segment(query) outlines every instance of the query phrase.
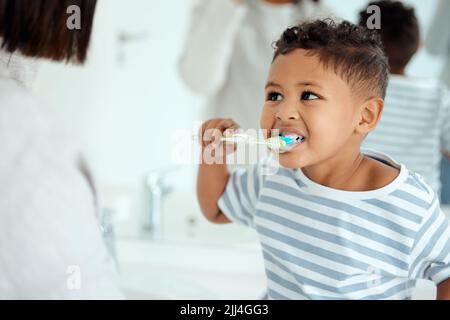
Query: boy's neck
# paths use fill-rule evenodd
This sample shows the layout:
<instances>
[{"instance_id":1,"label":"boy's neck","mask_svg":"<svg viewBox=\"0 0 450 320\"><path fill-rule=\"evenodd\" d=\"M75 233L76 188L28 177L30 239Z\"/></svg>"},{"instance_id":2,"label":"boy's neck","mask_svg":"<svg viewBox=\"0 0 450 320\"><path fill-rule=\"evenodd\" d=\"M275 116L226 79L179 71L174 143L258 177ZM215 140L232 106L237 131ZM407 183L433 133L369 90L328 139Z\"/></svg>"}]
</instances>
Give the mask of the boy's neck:
<instances>
[{"instance_id":1,"label":"boy's neck","mask_svg":"<svg viewBox=\"0 0 450 320\"><path fill-rule=\"evenodd\" d=\"M358 174L365 157L358 148L350 152L342 150L336 155L318 164L302 168L303 173L311 180L319 184L335 189L353 191L360 189L360 185L355 178Z\"/></svg>"},{"instance_id":2,"label":"boy's neck","mask_svg":"<svg viewBox=\"0 0 450 320\"><path fill-rule=\"evenodd\" d=\"M375 190L383 187L394 181L401 171L393 166L388 165L364 155L360 150L360 143L356 144L352 143L345 147L341 148L337 154L326 160L314 165L302 168L303 173L311 180L321 185L338 190L351 191L357 192Z\"/></svg>"}]
</instances>

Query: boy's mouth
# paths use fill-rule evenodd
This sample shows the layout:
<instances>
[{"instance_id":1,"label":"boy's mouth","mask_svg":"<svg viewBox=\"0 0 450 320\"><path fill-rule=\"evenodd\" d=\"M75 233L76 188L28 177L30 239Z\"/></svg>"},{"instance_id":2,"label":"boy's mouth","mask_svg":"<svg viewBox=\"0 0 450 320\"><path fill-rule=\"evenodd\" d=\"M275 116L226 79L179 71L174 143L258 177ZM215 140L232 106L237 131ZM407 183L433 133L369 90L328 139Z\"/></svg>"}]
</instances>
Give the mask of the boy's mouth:
<instances>
[{"instance_id":1,"label":"boy's mouth","mask_svg":"<svg viewBox=\"0 0 450 320\"><path fill-rule=\"evenodd\" d=\"M278 151L280 153L288 152L292 150L304 142L305 142L306 138L305 134L299 130L295 128L280 128L275 130L278 131L278 137L280 137L286 144L286 146ZM272 137L277 136L275 132L271 132L273 133Z\"/></svg>"}]
</instances>

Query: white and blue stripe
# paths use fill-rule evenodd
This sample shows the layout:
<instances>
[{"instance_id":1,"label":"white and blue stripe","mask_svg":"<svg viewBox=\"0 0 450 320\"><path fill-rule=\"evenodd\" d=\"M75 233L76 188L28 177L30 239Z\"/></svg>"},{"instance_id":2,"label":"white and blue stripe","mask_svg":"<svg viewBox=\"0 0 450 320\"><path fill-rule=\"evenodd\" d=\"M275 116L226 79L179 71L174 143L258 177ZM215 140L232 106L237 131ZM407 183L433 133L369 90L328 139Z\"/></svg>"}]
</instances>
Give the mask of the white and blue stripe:
<instances>
[{"instance_id":1,"label":"white and blue stripe","mask_svg":"<svg viewBox=\"0 0 450 320\"><path fill-rule=\"evenodd\" d=\"M258 173L259 165L250 170L233 174L219 202L222 211L231 221L249 226L257 230L262 245L268 284L269 297L275 299L409 299L416 279L427 278L439 283L450 277L450 224L440 209L439 202L432 189L426 185L421 177L402 166L399 177L389 185L377 190L365 192L350 192L331 189L317 184L307 178L301 170L281 169L274 175L262 176ZM371 156L387 160L397 166L392 160L374 152Z\"/></svg>"}]
</instances>

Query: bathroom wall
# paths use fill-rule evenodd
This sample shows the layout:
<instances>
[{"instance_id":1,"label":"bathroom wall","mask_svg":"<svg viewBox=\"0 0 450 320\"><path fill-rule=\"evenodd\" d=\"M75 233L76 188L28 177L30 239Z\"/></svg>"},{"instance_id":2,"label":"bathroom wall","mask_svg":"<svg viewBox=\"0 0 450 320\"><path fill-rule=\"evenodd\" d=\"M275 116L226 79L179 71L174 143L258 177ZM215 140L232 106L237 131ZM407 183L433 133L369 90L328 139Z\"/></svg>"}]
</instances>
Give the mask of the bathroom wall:
<instances>
[{"instance_id":1,"label":"bathroom wall","mask_svg":"<svg viewBox=\"0 0 450 320\"><path fill-rule=\"evenodd\" d=\"M200 104L198 98L191 95L178 78L175 67L178 56L182 47L189 17L189 1L179 0L163 1L134 0L130 1L112 0L100 0L96 18L91 50L88 63L83 68L49 63L42 65L38 77L35 91L56 110L65 124L79 139L101 186L133 186L141 182L143 174L153 169L169 165L171 135L174 130L183 129L192 129L193 122L199 118Z\"/></svg>"}]
</instances>

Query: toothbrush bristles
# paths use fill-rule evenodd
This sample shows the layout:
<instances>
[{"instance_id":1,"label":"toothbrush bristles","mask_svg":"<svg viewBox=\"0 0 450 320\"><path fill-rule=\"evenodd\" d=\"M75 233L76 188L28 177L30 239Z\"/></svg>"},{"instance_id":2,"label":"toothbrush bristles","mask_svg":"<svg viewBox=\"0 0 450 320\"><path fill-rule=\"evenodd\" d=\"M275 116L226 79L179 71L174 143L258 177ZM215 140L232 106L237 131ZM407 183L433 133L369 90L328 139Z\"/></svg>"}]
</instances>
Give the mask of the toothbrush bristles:
<instances>
[{"instance_id":1,"label":"toothbrush bristles","mask_svg":"<svg viewBox=\"0 0 450 320\"><path fill-rule=\"evenodd\" d=\"M267 145L269 148L274 150L278 150L286 148L287 144L281 137L273 137L268 139L267 140Z\"/></svg>"}]
</instances>

